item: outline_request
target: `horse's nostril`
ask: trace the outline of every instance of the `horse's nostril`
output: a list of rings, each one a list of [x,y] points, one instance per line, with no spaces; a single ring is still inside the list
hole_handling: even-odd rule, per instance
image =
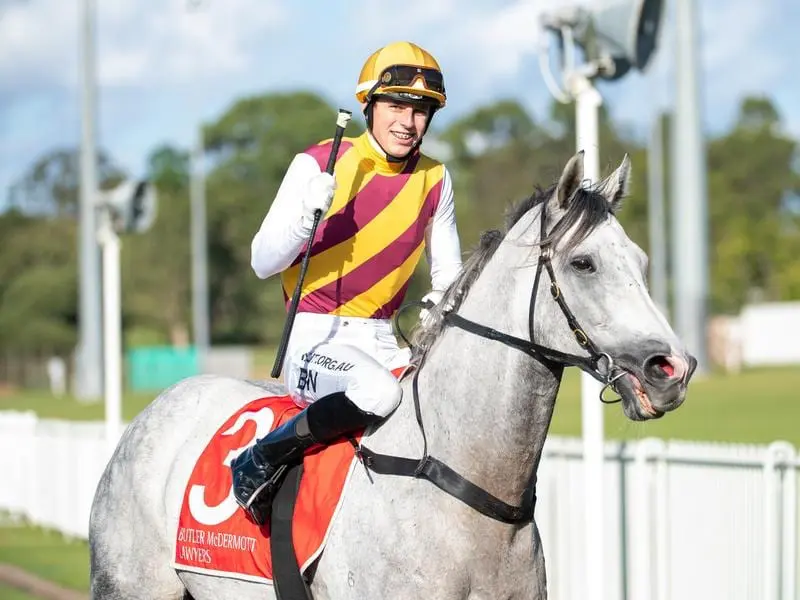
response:
[[[657,355],[651,357],[645,361],[644,368],[645,377],[652,380],[658,380],[671,379],[676,377],[680,377],[682,373],[678,374],[675,363],[667,356]]]

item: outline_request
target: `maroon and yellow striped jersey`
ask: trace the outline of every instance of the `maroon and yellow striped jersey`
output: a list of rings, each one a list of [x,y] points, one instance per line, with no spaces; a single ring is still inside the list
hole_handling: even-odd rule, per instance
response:
[[[344,138],[340,145],[335,170],[337,187],[330,209],[317,229],[311,248],[311,257],[303,285],[298,311],[358,317],[390,318],[401,305],[411,277],[425,248],[425,230],[437,207],[440,198],[444,168],[442,164],[418,152],[405,163],[390,163],[373,147],[366,133],[356,138]],[[290,298],[295,288],[306,244],[290,267],[282,272],[281,277],[285,298]],[[331,148],[331,140],[326,140],[305,151],[318,161],[321,172],[325,169]]]

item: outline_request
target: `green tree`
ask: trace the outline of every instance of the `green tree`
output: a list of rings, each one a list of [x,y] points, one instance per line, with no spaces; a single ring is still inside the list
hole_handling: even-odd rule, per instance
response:
[[[725,312],[736,312],[750,299],[784,300],[777,270],[778,260],[785,252],[786,244],[793,245],[793,234],[781,224],[785,218],[784,199],[795,184],[796,178],[791,167],[797,143],[779,131],[780,120],[776,109],[768,100],[761,98],[747,98],[742,101],[737,122],[729,133],[712,141],[708,147],[708,181],[711,259],[710,264],[712,309]],[[793,285],[784,283],[783,289],[792,289]]]
[[[190,208],[189,201],[189,162],[187,153],[172,146],[164,145],[155,149],[149,157],[148,176],[156,189],[158,200],[157,216],[150,230],[144,233],[124,236],[122,240],[123,313],[127,329],[128,344],[149,343],[170,343],[178,346],[188,343],[191,306]]]
[[[80,151],[76,148],[51,150],[38,158],[16,183],[11,186],[8,192],[8,204],[26,213],[56,216],[75,216],[78,210],[80,183]],[[100,189],[108,189],[122,180],[123,176],[114,161],[101,149],[98,153],[97,174]]]
[[[502,100],[479,108],[456,121],[440,136],[455,148],[450,165],[454,173],[457,206],[464,243],[470,247],[476,242],[481,231],[501,225],[503,217],[509,206],[534,192],[536,187],[545,188],[555,182],[566,162],[576,151],[574,105],[551,104],[551,122],[539,124],[515,101]],[[642,151],[632,140],[621,139],[604,108],[599,113],[601,157],[601,176],[610,173],[619,163],[626,152],[632,155],[637,173],[641,173],[646,163],[637,153]],[[646,232],[646,207],[638,182],[634,189],[638,211],[627,208],[623,218],[634,221],[640,234]]]
[[[15,209],[0,216],[0,237],[3,241],[3,251],[0,255],[0,346],[20,352],[33,352],[43,351],[69,353],[76,340],[77,308],[77,242],[75,222],[67,219],[46,220],[25,215]]]

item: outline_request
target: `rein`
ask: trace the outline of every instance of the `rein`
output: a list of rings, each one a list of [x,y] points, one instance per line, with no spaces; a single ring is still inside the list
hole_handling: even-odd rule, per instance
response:
[[[475,335],[499,342],[516,349],[543,363],[553,363],[578,367],[605,385],[600,392],[600,400],[606,404],[621,400],[605,400],[603,394],[607,388],[615,389],[616,381],[626,373],[615,365],[610,355],[599,350],[583,329],[561,294],[551,262],[552,250],[549,243],[540,242],[541,249],[529,306],[529,340],[510,335],[467,319],[454,312],[442,315],[445,324],[456,327]],[[509,505],[465,478],[441,461],[429,455],[427,440],[421,414],[418,384],[418,377],[426,359],[424,355],[413,374],[412,386],[415,414],[423,439],[423,456],[419,460],[376,453],[363,446],[356,445],[356,453],[367,470],[382,474],[413,477],[426,480],[488,517],[509,524],[527,523],[533,520],[536,499],[535,484],[535,472],[520,506]],[[534,342],[534,315],[536,299],[543,269],[549,277],[551,294],[561,310],[579,345],[587,351],[590,356],[579,356],[548,348]],[[546,203],[542,203],[540,219],[541,225],[540,240],[544,240],[546,232]],[[411,345],[402,333],[398,321],[402,308],[395,317],[395,324],[404,340]],[[431,309],[433,302],[416,303]],[[605,367],[601,371],[600,364],[605,358]]]

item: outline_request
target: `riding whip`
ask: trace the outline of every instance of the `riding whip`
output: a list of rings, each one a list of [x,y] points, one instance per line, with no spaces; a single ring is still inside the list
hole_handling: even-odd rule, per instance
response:
[[[271,374],[272,378],[277,378],[281,375],[282,366],[294,320],[297,312],[304,279],[309,263],[312,244],[319,223],[322,217],[322,211],[317,209],[314,214],[314,218],[305,253],[302,261],[298,278],[289,309],[287,317]],[[337,117],[337,124],[326,168],[328,174],[333,175],[337,154],[344,131],[352,115],[351,111],[340,108]]]

